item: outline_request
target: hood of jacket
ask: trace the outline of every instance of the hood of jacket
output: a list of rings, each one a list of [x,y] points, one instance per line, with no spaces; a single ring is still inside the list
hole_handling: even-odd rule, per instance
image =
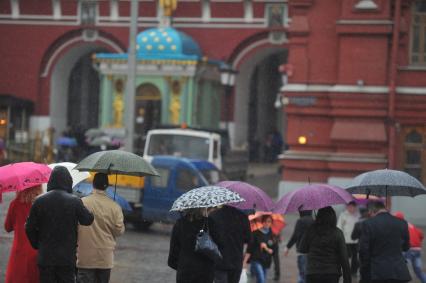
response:
[[[50,176],[47,186],[47,190],[48,192],[52,190],[63,190],[69,193],[72,193],[72,182],[73,184],[72,178],[67,168],[63,166],[56,166],[53,170]]]

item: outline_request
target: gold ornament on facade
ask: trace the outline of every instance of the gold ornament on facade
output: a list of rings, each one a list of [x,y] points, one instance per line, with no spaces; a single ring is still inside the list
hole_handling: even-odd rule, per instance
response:
[[[159,4],[163,11],[163,15],[169,17],[171,17],[174,11],[176,10],[177,6],[177,0],[160,0]]]
[[[170,104],[169,108],[170,116],[170,123],[174,124],[176,125],[180,123],[181,103],[180,96],[181,98],[181,93],[182,85],[187,81],[187,77],[183,77],[178,80],[177,79],[173,79],[170,77],[166,77],[166,79],[168,83],[169,88],[171,91]]]
[[[123,92],[123,88],[124,88],[122,80],[117,80],[115,83],[115,94],[113,104],[113,111],[114,116],[113,127],[119,128],[123,127],[123,113],[124,109]]]

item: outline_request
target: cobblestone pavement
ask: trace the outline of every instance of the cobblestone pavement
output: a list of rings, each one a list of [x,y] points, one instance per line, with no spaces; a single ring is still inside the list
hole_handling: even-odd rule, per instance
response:
[[[151,283],[162,283],[175,282],[175,271],[171,269],[167,266],[167,258],[169,247],[170,234],[172,226],[168,224],[156,223],[149,231],[141,232],[135,230],[129,225],[124,235],[120,237],[115,254],[115,266],[112,272],[111,283],[130,283],[134,282]],[[276,170],[276,166],[270,166],[269,169],[263,165],[256,165],[250,168],[252,175],[247,181],[264,188],[272,197],[276,197],[276,190],[279,177]],[[296,265],[296,259],[294,250],[291,252],[289,257],[284,257],[282,251],[285,245],[281,245],[281,281],[272,281],[273,272],[271,268],[268,275],[269,282],[296,283],[297,270]],[[5,233],[3,229],[0,229],[0,282],[4,282],[4,275],[7,262],[12,241],[12,235]],[[14,197],[14,194],[5,194],[3,197],[3,203],[0,204],[0,223],[2,228],[3,227],[4,219],[10,200]],[[297,217],[293,214],[286,217],[287,226],[283,231],[284,244],[289,237],[293,229]]]

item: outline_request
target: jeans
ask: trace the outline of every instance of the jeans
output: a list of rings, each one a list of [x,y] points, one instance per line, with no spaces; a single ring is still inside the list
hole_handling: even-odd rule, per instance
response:
[[[298,279],[298,283],[305,283],[306,281],[306,275],[307,259],[307,255],[301,254],[300,253],[297,257],[297,264],[299,272]]]
[[[86,269],[80,268],[78,269],[77,282],[80,283],[108,283],[110,278],[111,269]]]
[[[416,250],[410,249],[405,254],[407,261],[411,262],[413,269],[416,275],[422,283],[426,283],[426,275],[422,270],[422,263],[421,252],[420,250]]]
[[[251,272],[256,278],[256,283],[264,283],[266,282],[267,274],[266,270],[259,261],[252,261],[251,264]]]

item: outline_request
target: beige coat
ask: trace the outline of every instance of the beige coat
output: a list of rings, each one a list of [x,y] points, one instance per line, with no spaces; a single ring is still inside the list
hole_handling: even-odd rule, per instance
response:
[[[116,238],[124,233],[125,228],[123,220],[123,214],[120,206],[108,197],[104,191],[94,189],[92,194],[82,199],[84,204],[94,215],[94,223],[90,226],[79,226],[78,235],[77,262],[77,267],[92,269],[96,268],[103,269],[109,269],[113,267],[113,254],[116,243]]]

